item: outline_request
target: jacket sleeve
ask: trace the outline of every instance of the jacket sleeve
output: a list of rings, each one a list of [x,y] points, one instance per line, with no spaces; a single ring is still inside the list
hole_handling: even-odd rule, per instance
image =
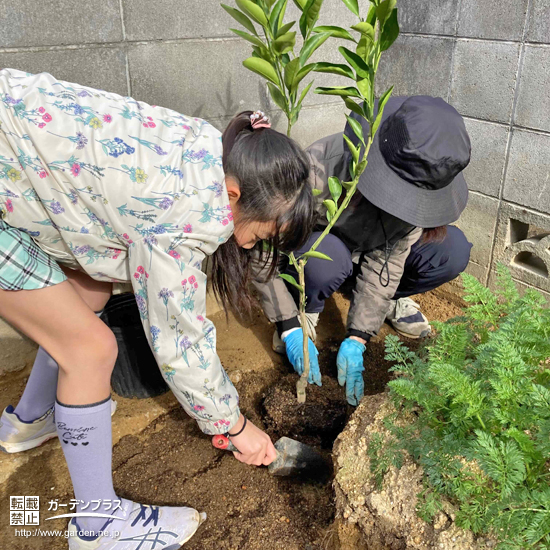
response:
[[[422,229],[417,228],[398,242],[388,259],[387,270],[384,266],[385,260],[385,251],[377,249],[368,253],[363,256],[353,293],[347,321],[348,336],[358,336],[368,340],[377,334],[384,321],[392,299],[396,292],[402,277],[406,260],[410,253],[411,247],[422,236]],[[389,275],[389,282],[387,286],[382,285],[387,281]]]
[[[142,322],[150,345],[163,375],[174,394],[187,413],[196,420],[201,430],[208,435],[228,432],[239,419],[238,394],[222,366],[216,351],[216,330],[212,322],[205,318],[206,300],[206,276],[200,269],[205,256],[196,240],[175,239],[172,234],[149,235],[136,243],[129,249],[131,278]]]

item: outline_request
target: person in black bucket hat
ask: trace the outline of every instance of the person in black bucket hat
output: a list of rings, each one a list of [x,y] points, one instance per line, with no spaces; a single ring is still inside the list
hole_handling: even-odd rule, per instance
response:
[[[315,340],[317,323],[326,299],[348,280],[353,290],[347,322],[347,335],[340,347],[337,359],[338,381],[345,386],[348,402],[356,406],[363,395],[363,357],[367,344],[386,320],[402,335],[412,338],[423,338],[431,332],[430,324],[410,295],[428,292],[457,277],[468,265],[471,246],[460,229],[450,224],[457,221],[468,201],[468,187],[462,172],[469,162],[471,147],[463,119],[457,111],[442,99],[426,96],[392,97],[386,105],[381,124],[368,155],[368,165],[359,182],[358,189],[350,204],[318,249],[332,258],[332,262],[310,258],[305,271],[307,302],[308,331],[310,338],[310,382],[321,383]],[[268,279],[264,270],[257,267],[255,281],[264,312],[277,327],[273,339],[273,349],[287,356],[298,373],[303,369],[302,335],[298,315],[296,291],[280,278]],[[319,224],[307,243],[297,253],[306,252],[327,224],[322,201],[331,198],[327,179],[333,175],[348,182],[351,156],[340,132],[313,143],[307,150],[312,166],[311,185],[322,192],[318,197]],[[344,133],[356,146],[360,143],[348,123]],[[370,133],[366,121],[350,112],[363,126],[364,136]],[[296,275],[291,266],[280,265],[280,272]]]

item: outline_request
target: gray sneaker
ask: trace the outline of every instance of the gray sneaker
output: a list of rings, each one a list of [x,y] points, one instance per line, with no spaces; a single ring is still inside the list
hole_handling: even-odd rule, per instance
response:
[[[431,332],[431,327],[427,319],[420,310],[420,305],[409,298],[399,298],[401,299],[391,301],[391,305],[386,317],[396,331],[406,337],[416,339],[422,338],[428,336]]]
[[[306,318],[308,330],[308,334],[311,340],[315,343],[316,339],[316,327],[318,323],[320,313],[306,313]],[[272,348],[276,353],[283,355],[286,353],[286,347],[284,343],[280,337],[277,330],[275,330],[273,335]]]
[[[49,409],[43,416],[31,422],[22,421],[15,412],[13,407],[10,404],[3,412],[0,418],[0,451],[7,453],[16,453],[28,450],[39,446],[51,439],[57,437],[57,433],[54,418],[54,408]],[[111,416],[116,410],[117,402],[111,399]]]
[[[73,517],[68,526],[69,536],[69,550],[130,550],[160,548],[164,550],[177,550],[194,535],[199,526],[206,520],[206,514],[189,507],[147,506],[124,499],[120,499],[122,510],[115,513],[122,519],[118,520],[109,520],[108,524],[103,528],[104,533],[100,536],[93,538],[78,532],[78,524]]]

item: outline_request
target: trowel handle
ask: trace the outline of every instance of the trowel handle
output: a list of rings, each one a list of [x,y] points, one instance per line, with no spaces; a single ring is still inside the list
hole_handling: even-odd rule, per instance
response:
[[[212,443],[214,447],[221,450],[225,450],[235,452],[239,452],[238,450],[232,443],[227,436],[221,434],[219,435],[215,435],[212,439]]]

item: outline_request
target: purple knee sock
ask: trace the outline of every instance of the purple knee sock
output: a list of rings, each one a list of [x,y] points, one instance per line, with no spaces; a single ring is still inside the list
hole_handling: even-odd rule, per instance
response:
[[[54,359],[48,354],[44,348],[39,347],[34,364],[23,394],[14,412],[20,419],[27,422],[31,422],[41,417],[50,409],[54,406],[56,396],[58,376],[58,366]]]
[[[62,404],[56,401],[55,408],[55,419],[59,438],[66,460],[74,489],[75,499],[83,502],[77,508],[77,512],[88,513],[98,506],[94,513],[113,515],[114,504],[107,505],[106,500],[112,503],[117,500],[112,481],[112,462],[111,401],[110,397],[103,401],[89,405],[75,406]],[[80,529],[96,532],[101,530],[108,520],[104,518],[79,517],[77,522]]]

